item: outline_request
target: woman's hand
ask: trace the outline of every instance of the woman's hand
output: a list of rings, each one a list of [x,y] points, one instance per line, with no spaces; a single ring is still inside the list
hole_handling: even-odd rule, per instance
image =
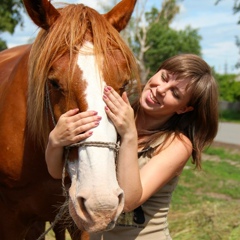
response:
[[[87,138],[92,135],[92,129],[97,126],[98,126],[101,119],[101,117],[97,115],[97,112],[93,111],[88,111],[80,113],[78,109],[74,109],[68,111],[60,117],[55,128],[50,132],[49,139],[45,153],[45,155],[48,171],[52,177],[57,179],[61,179],[62,175],[63,165],[64,164],[62,160],[63,156],[63,147],[71,144],[76,143]]]
[[[108,116],[116,127],[117,131],[121,137],[122,138],[127,136],[128,135],[132,134],[136,135],[136,129],[134,117],[134,112],[129,102],[126,92],[123,93],[122,97],[112,88],[108,86],[104,87],[104,92],[103,99],[106,104],[107,105],[105,109]]]
[[[74,109],[68,111],[62,115],[61,116],[58,121],[57,124],[50,134],[49,139],[54,147],[63,147],[71,144],[76,143],[85,139],[92,135],[92,131],[91,129],[99,125],[99,123],[101,119],[101,117],[97,115],[97,112],[93,111],[88,111],[79,113],[79,109]]]

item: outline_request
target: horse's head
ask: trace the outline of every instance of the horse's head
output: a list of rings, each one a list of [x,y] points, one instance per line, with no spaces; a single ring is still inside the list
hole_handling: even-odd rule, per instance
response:
[[[82,111],[89,110],[96,110],[102,117],[100,124],[93,132],[92,136],[85,141],[86,145],[79,146],[77,150],[71,151],[68,163],[67,170],[71,180],[71,186],[69,190],[70,200],[69,208],[71,215],[78,227],[90,232],[113,229],[116,220],[122,211],[124,203],[124,195],[117,182],[115,168],[115,151],[113,146],[117,140],[117,134],[113,125],[106,116],[102,99],[104,85],[110,85],[117,91],[127,82],[131,84],[137,80],[137,67],[133,55],[120,36],[118,32],[124,28],[129,20],[135,5],[136,0],[123,0],[106,14],[101,15],[91,8],[81,5],[68,5],[58,10],[47,0],[23,0],[29,15],[36,24],[42,28],[32,47],[29,64],[29,83],[28,114],[30,127],[35,136],[40,137],[46,142],[49,130],[63,113],[70,109],[78,107]]]

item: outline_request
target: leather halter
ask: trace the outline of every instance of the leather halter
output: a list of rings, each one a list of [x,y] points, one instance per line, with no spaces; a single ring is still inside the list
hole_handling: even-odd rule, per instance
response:
[[[88,142],[80,142],[66,146],[65,149],[65,158],[64,167],[62,175],[62,183],[63,191],[66,197],[66,203],[68,196],[68,192],[65,186],[65,184],[64,180],[66,176],[66,165],[67,165],[70,148],[77,147],[89,146],[90,147],[99,147],[108,148],[115,151],[115,161],[117,158],[120,146],[119,141],[117,143],[109,142],[94,141],[90,141]],[[54,127],[55,125],[56,127],[56,122],[50,99],[49,88],[47,82],[46,83],[45,88],[46,96],[45,94],[46,102],[46,110],[48,115],[48,110],[49,110]],[[64,213],[64,208],[61,208],[51,225],[37,240],[41,240],[56,224],[62,217]],[[126,87],[128,83],[126,80],[123,85],[119,90],[120,90],[120,96],[124,92]]]
[[[89,142],[80,142],[66,146],[65,149],[65,158],[64,167],[62,175],[62,183],[63,191],[65,195],[66,199],[66,203],[67,202],[68,192],[66,189],[64,180],[66,175],[66,166],[68,161],[68,157],[70,148],[77,147],[85,146],[96,147],[100,147],[107,148],[111,149],[115,151],[115,161],[117,158],[118,152],[120,147],[119,142],[115,143],[111,142],[91,141]],[[46,109],[47,113],[50,112],[52,120],[54,126],[56,126],[56,122],[51,104],[49,91],[48,84],[46,83],[45,87],[46,97],[45,95],[46,101]],[[50,227],[42,234],[40,236],[37,240],[39,240],[43,239],[46,234],[51,230],[62,217],[64,214],[64,208],[61,208],[57,215],[56,216]],[[125,83],[121,89],[120,88],[121,91],[125,89],[126,84]]]

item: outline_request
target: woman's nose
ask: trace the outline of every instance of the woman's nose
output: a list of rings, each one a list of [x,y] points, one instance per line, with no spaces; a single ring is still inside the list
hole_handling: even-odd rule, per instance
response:
[[[166,87],[162,86],[164,85],[159,85],[156,90],[158,94],[163,95],[167,94],[166,93]]]

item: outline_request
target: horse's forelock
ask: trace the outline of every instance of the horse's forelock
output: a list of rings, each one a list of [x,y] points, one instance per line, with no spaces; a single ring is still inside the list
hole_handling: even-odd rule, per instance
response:
[[[49,131],[45,115],[46,113],[44,108],[45,86],[48,74],[53,62],[65,54],[69,52],[71,66],[75,67],[74,57],[74,53],[77,53],[84,41],[86,36],[93,39],[94,49],[97,62],[101,70],[101,61],[103,56],[105,62],[104,63],[105,73],[108,73],[107,69],[111,69],[111,62],[107,56],[109,53],[109,48],[119,48],[127,64],[129,79],[131,74],[136,79],[138,75],[137,66],[133,55],[130,50],[121,38],[118,32],[98,13],[96,11],[81,4],[76,5],[69,5],[60,10],[61,15],[53,25],[48,32],[41,29],[33,45],[30,57],[29,74],[29,97],[28,102],[29,114],[29,118],[28,118],[31,131],[36,134],[39,140],[46,142]],[[71,82],[72,72],[69,72],[69,80]],[[113,76],[104,76],[105,77],[110,78]]]

